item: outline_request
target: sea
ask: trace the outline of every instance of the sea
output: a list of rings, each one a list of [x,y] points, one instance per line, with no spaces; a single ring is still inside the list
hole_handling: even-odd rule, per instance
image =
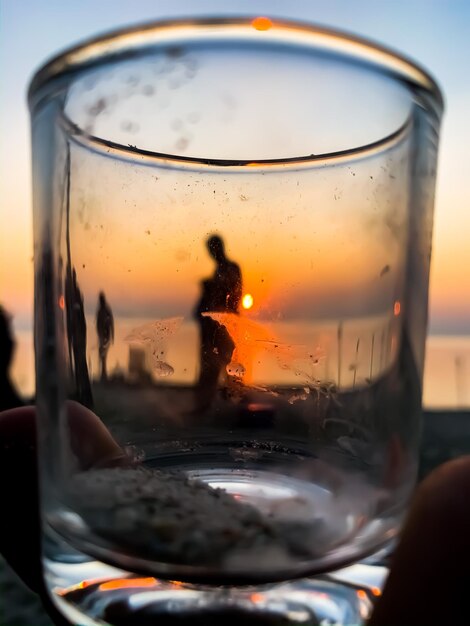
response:
[[[278,322],[267,327],[254,323],[236,330],[249,340],[258,350],[235,360],[252,361],[249,373],[254,382],[268,382],[259,379],[260,358],[263,363],[264,373],[272,383],[293,382],[282,378],[287,370],[298,375],[291,363],[305,356],[304,346],[307,338],[310,371],[306,374],[318,379],[338,381],[339,376],[343,386],[350,387],[376,377],[393,357],[394,339],[385,321],[377,318],[372,325],[344,324],[339,331],[337,323],[314,324]],[[154,357],[162,375],[167,376],[167,383],[193,383],[197,375],[199,347],[197,325],[193,322],[174,318],[160,321],[160,326],[147,319],[123,319],[116,320],[116,337],[108,355],[108,373],[126,373],[132,358],[131,352],[136,350],[135,335],[152,332],[154,337]],[[440,409],[463,410],[470,408],[470,336],[429,335],[427,339],[423,389],[423,405],[427,410]],[[27,399],[34,397],[35,389],[33,334],[32,329],[20,329],[15,331],[16,346],[11,373],[12,378],[20,393]],[[98,348],[94,320],[90,315],[88,322],[87,353],[90,376],[98,376],[99,367]]]

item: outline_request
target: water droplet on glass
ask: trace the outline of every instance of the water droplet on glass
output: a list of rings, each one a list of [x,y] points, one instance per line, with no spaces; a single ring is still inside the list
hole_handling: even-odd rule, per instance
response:
[[[166,362],[156,359],[152,364],[152,370],[156,376],[161,377],[168,377],[174,373],[174,368]]]
[[[107,103],[105,99],[101,98],[96,101],[96,103],[89,108],[89,115],[93,117],[97,116],[98,115],[106,109]]]
[[[231,376],[239,377],[239,378],[243,377],[246,371],[244,366],[242,364],[234,362],[232,362],[227,365],[226,369],[227,373]]]

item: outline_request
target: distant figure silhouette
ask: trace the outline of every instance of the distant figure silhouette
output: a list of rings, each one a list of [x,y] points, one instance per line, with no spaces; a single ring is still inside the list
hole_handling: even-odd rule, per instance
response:
[[[67,264],[64,289],[65,293],[65,312],[67,335],[68,358],[70,379],[74,379],[73,350],[73,346],[72,342],[73,332],[73,282],[71,265]]]
[[[114,320],[111,308],[106,300],[104,292],[102,290],[99,294],[99,302],[96,317],[96,327],[99,343],[99,351],[100,373],[101,381],[107,381],[107,369],[106,364],[108,351],[110,346],[114,340]]]
[[[226,328],[209,317],[201,315],[207,312],[225,312],[237,314],[242,293],[242,280],[240,268],[237,264],[227,258],[222,238],[213,234],[207,241],[207,250],[216,263],[216,267],[213,276],[201,282],[201,297],[195,309],[195,316],[200,328],[200,373],[196,389],[197,393],[198,407],[201,410],[209,406],[216,392],[219,378],[222,373],[230,362],[235,345]]]
[[[9,372],[15,346],[15,342],[11,332],[10,324],[10,320],[8,315],[0,304],[0,411],[21,406],[24,404],[20,397],[16,391],[13,384],[10,379]]]
[[[73,368],[76,390],[76,397],[78,401],[88,408],[93,408],[93,399],[86,357],[87,331],[84,309],[83,297],[78,284],[75,267],[71,274],[71,279],[66,280],[66,309],[68,340],[71,344],[73,359]]]

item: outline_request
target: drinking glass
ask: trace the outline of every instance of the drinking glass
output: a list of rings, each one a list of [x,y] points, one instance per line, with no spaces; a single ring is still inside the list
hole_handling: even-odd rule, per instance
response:
[[[64,615],[79,624],[151,624],[167,619],[208,624],[225,616],[278,623],[355,622],[371,610],[347,587],[334,593],[326,574],[380,550],[396,537],[416,475],[421,413],[421,392],[436,159],[442,96],[432,77],[413,63],[375,44],[307,25],[255,17],[161,22],[93,39],[49,61],[34,77],[29,91],[33,151],[36,369],[44,575],[52,600]]]

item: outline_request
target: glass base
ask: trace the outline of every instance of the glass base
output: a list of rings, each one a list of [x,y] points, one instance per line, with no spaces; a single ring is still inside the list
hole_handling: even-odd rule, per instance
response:
[[[84,626],[149,626],[160,625],[217,626],[230,624],[286,626],[290,624],[301,625],[360,625],[369,617],[376,597],[380,595],[388,570],[383,566],[357,564],[320,577],[301,579],[268,585],[250,586],[218,586],[197,585],[148,577],[139,577],[96,561],[84,563],[61,563],[46,560],[45,565],[49,590],[58,610],[72,622]]]
[[[385,544],[395,536],[402,507],[384,508],[387,492],[361,482],[344,472],[342,488],[328,489],[327,480],[320,484],[267,470],[218,466],[209,468],[193,462],[190,470],[179,466],[180,475],[149,473],[146,468],[89,471],[78,475],[76,484],[71,491],[77,496],[72,508],[59,507],[46,517],[50,524],[47,532],[55,546],[45,552],[52,561],[69,562],[70,558],[95,559],[126,571],[157,578],[183,580],[187,583],[231,587],[263,585],[322,574],[358,561]],[[325,465],[316,468],[327,479]],[[384,509],[382,515],[372,515],[381,505]],[[341,472],[337,469],[331,472],[338,479]],[[186,476],[196,480],[188,482]]]

